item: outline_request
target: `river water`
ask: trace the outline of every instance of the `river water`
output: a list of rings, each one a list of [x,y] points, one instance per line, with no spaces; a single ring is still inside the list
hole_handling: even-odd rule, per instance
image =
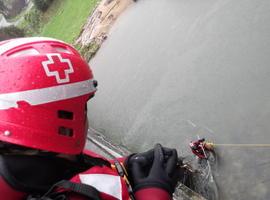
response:
[[[264,0],[157,0],[141,0],[129,8],[120,18],[114,26],[108,38],[94,59],[90,63],[96,78],[99,82],[98,91],[95,97],[89,104],[89,119],[91,127],[111,138],[114,142],[127,146],[134,151],[143,151],[151,147],[158,142],[178,149],[179,154],[190,155],[188,147],[189,141],[200,136],[217,143],[253,143],[257,144],[270,143],[270,66],[270,1]],[[270,199],[270,148],[251,147],[247,148],[233,147],[218,147],[219,165],[216,178],[220,192],[220,199]]]

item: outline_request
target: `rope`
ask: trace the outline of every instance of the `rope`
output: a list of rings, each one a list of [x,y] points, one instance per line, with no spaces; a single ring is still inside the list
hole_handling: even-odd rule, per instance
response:
[[[229,147],[257,147],[266,148],[270,148],[270,144],[217,144],[210,142],[205,142],[206,147],[209,149],[213,149],[213,148],[218,146]]]
[[[270,144],[212,144],[215,146],[223,146],[238,147],[270,147]]]

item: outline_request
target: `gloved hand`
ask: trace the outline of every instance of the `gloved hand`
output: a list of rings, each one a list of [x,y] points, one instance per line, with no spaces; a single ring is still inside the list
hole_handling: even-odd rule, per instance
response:
[[[174,191],[177,181],[176,177],[177,175],[177,171],[176,169],[178,156],[176,150],[163,147],[158,143],[153,149],[146,152],[132,155],[128,160],[127,167],[129,172],[129,176],[131,176],[131,182],[135,193],[140,190],[146,188],[160,188],[167,191],[171,196]]]

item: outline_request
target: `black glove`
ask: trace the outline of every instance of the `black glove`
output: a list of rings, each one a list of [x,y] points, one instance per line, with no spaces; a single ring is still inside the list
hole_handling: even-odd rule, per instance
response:
[[[129,157],[127,161],[127,167],[129,172],[129,176],[131,176],[131,181],[133,188],[134,192],[135,192],[143,188],[151,188],[156,187],[164,189],[170,194],[173,193],[177,182],[176,175],[177,177],[177,172],[176,168],[177,164],[177,152],[175,149],[171,149],[163,147],[159,144],[157,144],[154,149],[150,150],[145,153],[135,154]]]

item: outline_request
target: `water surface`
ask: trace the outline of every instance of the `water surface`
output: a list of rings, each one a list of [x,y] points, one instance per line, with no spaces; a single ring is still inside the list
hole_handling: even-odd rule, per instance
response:
[[[99,89],[95,97],[89,105],[89,117],[90,125],[100,132],[110,137],[116,142],[127,146],[134,151],[142,151],[152,147],[154,143],[159,142],[165,145],[177,148],[180,154],[190,154],[187,143],[198,135],[218,143],[270,143],[270,78],[270,1],[264,0],[203,0],[141,0],[128,9],[118,20],[105,43],[90,64],[99,83]],[[237,148],[219,147],[218,151],[220,158],[217,181],[220,189],[221,199],[270,199],[270,148]]]

